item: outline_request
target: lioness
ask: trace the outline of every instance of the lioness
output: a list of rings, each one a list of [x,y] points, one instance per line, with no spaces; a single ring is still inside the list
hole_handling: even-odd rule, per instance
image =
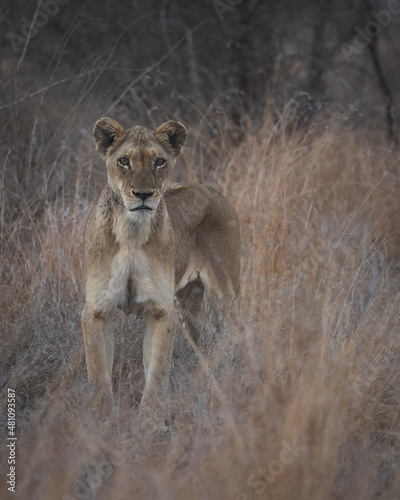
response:
[[[167,187],[176,159],[181,153],[187,137],[186,127],[176,121],[168,121],[154,131],[138,126],[125,130],[112,118],[102,118],[95,125],[93,132],[97,149],[107,166],[108,180],[91,211],[87,224],[85,238],[86,301],[82,314],[82,323],[88,376],[94,391],[95,404],[112,396],[113,334],[109,325],[113,311],[117,306],[127,313],[144,311],[146,318],[146,330],[144,344],[145,389],[142,398],[142,404],[166,395],[175,334],[175,296],[181,304],[187,299],[188,303],[182,306],[190,308],[185,322],[190,334],[196,339],[204,294],[210,291],[221,301],[234,299],[239,289],[240,241],[238,218],[235,210],[229,201],[212,188],[197,184]]]

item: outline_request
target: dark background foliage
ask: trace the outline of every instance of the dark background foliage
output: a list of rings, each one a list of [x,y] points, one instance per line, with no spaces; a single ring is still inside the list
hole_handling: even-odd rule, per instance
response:
[[[27,1],[3,0],[0,9],[1,84],[0,99],[2,154],[5,158],[11,146],[9,165],[18,154],[13,177],[5,181],[7,192],[15,192],[15,186],[24,187],[27,171],[31,171],[29,187],[45,178],[46,194],[32,199],[32,193],[26,192],[27,201],[32,207],[68,188],[68,177],[75,174],[76,152],[84,141],[88,149],[91,129],[95,120],[104,115],[116,117],[125,125],[141,124],[154,127],[167,118],[178,118],[187,123],[196,124],[196,134],[207,133],[211,144],[217,131],[223,130],[235,147],[241,141],[246,127],[259,128],[266,110],[278,121],[283,114],[299,126],[318,116],[342,117],[358,127],[383,129],[392,142],[398,139],[399,73],[396,63],[399,57],[399,8],[396,1],[349,0],[323,1],[220,0],[197,2],[172,0],[152,1],[104,0],[84,2],[76,0],[49,0]],[[213,150],[205,151],[206,168],[212,163]],[[22,162],[20,154],[28,150]],[[63,157],[65,169],[60,173]]]
[[[392,13],[400,10],[394,1],[350,0],[322,1],[218,0],[203,2],[169,0],[141,2],[122,0],[115,2],[103,0],[94,2],[64,1],[62,6],[54,0],[28,2],[4,0],[1,7],[1,21],[2,79],[9,84],[2,88],[2,105],[12,102],[17,77],[13,62],[16,57],[20,78],[19,98],[26,97],[26,90],[39,90],[46,85],[68,79],[57,87],[58,101],[71,101],[71,80],[81,91],[77,96],[84,105],[90,95],[83,92],[89,88],[99,99],[97,113],[106,112],[133,80],[157,64],[158,70],[150,70],[148,87],[160,83],[154,95],[144,97],[139,89],[118,102],[134,120],[142,107],[157,99],[181,113],[192,105],[203,109],[216,102],[230,106],[233,117],[239,121],[237,106],[249,111],[255,119],[263,113],[266,96],[273,96],[281,106],[290,99],[294,99],[303,112],[316,112],[322,105],[333,104],[343,112],[366,113],[368,118],[377,119],[377,106],[382,106],[387,87],[395,107],[397,103],[399,42],[398,30],[400,15]],[[23,39],[36,12],[37,16],[37,34],[33,32],[22,60]],[[382,14],[381,26],[368,25],[380,12],[391,9],[390,18]],[[364,33],[360,43],[366,46],[361,50],[356,45],[357,28]]]

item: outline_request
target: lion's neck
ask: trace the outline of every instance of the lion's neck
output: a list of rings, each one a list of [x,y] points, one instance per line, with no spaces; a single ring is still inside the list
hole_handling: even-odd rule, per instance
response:
[[[160,230],[163,226],[168,217],[164,200],[162,198],[154,214],[144,213],[129,212],[125,207],[118,204],[114,206],[113,231],[116,240],[120,245],[139,248],[146,244],[154,232]]]

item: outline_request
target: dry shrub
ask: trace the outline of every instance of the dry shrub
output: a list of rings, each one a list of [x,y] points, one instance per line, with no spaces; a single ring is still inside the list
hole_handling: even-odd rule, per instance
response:
[[[138,416],[138,403],[143,386],[141,358],[142,322],[116,314],[116,356],[114,374],[116,410],[110,418],[99,421],[90,411],[79,322],[82,299],[82,241],[88,201],[53,202],[37,220],[31,219],[36,244],[14,246],[20,253],[2,252],[2,273],[7,278],[2,286],[2,388],[15,387],[19,398],[18,423],[17,499],[93,498],[208,499],[216,498],[333,499],[397,498],[399,493],[399,311],[400,301],[396,242],[398,215],[396,190],[398,179],[397,157],[378,136],[370,139],[367,131],[354,131],[344,123],[324,122],[305,130],[287,129],[282,122],[266,118],[262,130],[248,131],[244,141],[234,148],[225,137],[213,169],[203,169],[204,181],[215,185],[234,202],[241,222],[242,242],[241,314],[228,321],[219,336],[203,342],[196,353],[178,331],[171,378],[170,405],[171,425],[165,433],[153,428],[151,418]],[[1,453],[1,477],[7,477],[6,455]],[[193,150],[207,147],[206,138],[199,136]],[[196,172],[196,166],[186,154],[187,172]],[[1,497],[7,493],[4,479],[0,487]]]

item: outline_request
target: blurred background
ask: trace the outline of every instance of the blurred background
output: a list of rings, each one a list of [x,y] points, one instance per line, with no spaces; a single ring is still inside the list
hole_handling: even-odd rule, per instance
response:
[[[213,144],[220,134],[228,135],[230,144],[237,147],[249,125],[254,131],[262,125],[265,113],[272,115],[276,123],[285,116],[285,125],[301,125],[320,116],[343,119],[355,127],[383,132],[390,140],[398,141],[399,74],[397,67],[400,51],[400,7],[395,0],[350,0],[322,1],[217,0],[202,2],[168,0],[140,2],[132,0],[108,1],[49,0],[35,1],[3,0],[0,9],[1,36],[0,97],[2,155],[8,155],[10,163],[19,154],[12,179],[5,175],[6,189],[14,191],[15,183],[35,185],[37,178],[43,180],[42,169],[46,170],[44,190],[32,203],[32,207],[72,187],[67,182],[75,173],[79,154],[91,147],[91,130],[96,118],[109,115],[118,119],[125,126],[137,125],[156,126],[167,119],[174,118],[195,126],[189,146],[199,163],[197,173],[186,173],[191,177],[204,178],[203,169],[209,169],[214,155],[213,148],[196,150],[197,138],[204,133]],[[27,148],[29,152],[21,162],[21,151]]]
[[[97,114],[118,113],[133,121],[144,118],[140,115],[156,103],[184,116],[198,108],[203,112],[213,105],[223,105],[239,127],[243,108],[256,120],[263,113],[267,97],[274,100],[280,109],[290,100],[300,115],[316,114],[330,104],[336,112],[348,114],[349,119],[378,122],[385,127],[386,106],[398,106],[398,73],[395,68],[399,55],[399,35],[400,7],[395,0],[349,0],[323,1],[216,0],[205,2],[190,2],[171,0],[140,2],[121,0],[117,3],[109,1],[80,2],[76,0],[18,1],[5,0],[1,5],[2,106],[23,99],[25,107],[41,101],[48,120],[54,119],[55,107],[50,105],[52,97],[60,105],[66,106],[73,117],[85,107],[96,107]]]

